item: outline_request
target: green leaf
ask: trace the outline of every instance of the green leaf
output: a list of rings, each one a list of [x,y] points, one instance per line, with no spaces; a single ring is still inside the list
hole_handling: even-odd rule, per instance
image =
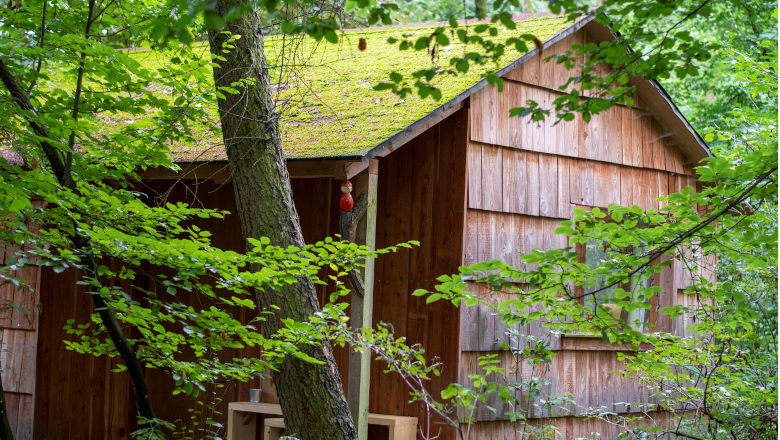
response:
[[[443,296],[440,294],[433,294],[426,298],[426,304],[429,304],[438,300]]]

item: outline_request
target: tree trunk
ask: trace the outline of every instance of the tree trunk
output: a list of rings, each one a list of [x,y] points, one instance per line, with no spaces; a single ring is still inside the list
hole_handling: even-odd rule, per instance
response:
[[[487,15],[487,4],[486,0],[475,0],[475,13],[476,17],[481,19],[486,17]]]
[[[238,19],[229,23],[225,30],[241,36],[227,54],[222,53],[224,43],[230,37],[218,31],[209,31],[211,53],[225,57],[225,61],[215,61],[220,67],[214,69],[215,87],[227,86],[241,89],[239,94],[229,94],[218,102],[221,122],[235,193],[238,212],[245,238],[269,237],[274,245],[303,247],[304,242],[293,198],[281,142],[278,117],[272,97],[267,63],[264,53],[262,28],[258,11],[254,9]],[[292,356],[288,357],[274,377],[288,433],[304,440],[353,440],[356,435],[330,345],[326,340],[321,347],[302,347],[310,356],[325,362],[323,366],[306,362]],[[298,283],[275,290],[256,291],[257,305],[267,310],[272,304],[280,308],[262,325],[265,335],[272,335],[282,325],[279,319],[288,318],[303,322],[320,309],[314,286],[310,280],[301,278]],[[217,13],[224,16],[231,6],[239,6],[239,2],[217,0]],[[236,83],[246,78],[255,82],[244,87],[237,87]]]
[[[533,8],[531,0],[523,0],[522,5],[522,12],[525,13],[534,13]]]

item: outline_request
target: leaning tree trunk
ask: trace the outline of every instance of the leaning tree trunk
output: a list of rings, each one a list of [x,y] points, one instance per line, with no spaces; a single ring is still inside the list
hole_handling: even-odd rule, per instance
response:
[[[228,94],[218,101],[222,129],[232,177],[239,216],[245,238],[269,237],[274,245],[303,247],[304,242],[293,198],[281,142],[278,117],[272,97],[260,19],[257,9],[253,10],[227,25],[226,30],[241,37],[227,53],[223,53],[223,44],[229,37],[217,30],[209,33],[211,52],[226,58],[214,68],[215,86],[240,88],[240,94]],[[320,439],[327,440],[355,439],[356,435],[330,344],[323,340],[323,347],[301,346],[311,356],[326,363],[321,365],[306,362],[289,356],[274,377],[288,433],[304,440]],[[320,310],[314,284],[306,278],[300,278],[298,283],[274,290],[256,290],[257,302],[262,309],[274,305],[280,308],[262,326],[266,337],[280,329],[282,317],[302,322]],[[217,13],[223,16],[233,6],[240,6],[239,1],[217,0]],[[254,83],[241,87],[236,86],[242,79],[251,79]],[[260,267],[250,268],[257,271]]]

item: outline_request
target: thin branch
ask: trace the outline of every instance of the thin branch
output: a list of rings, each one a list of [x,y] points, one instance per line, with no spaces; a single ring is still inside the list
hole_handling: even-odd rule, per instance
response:
[[[698,232],[728,212],[748,198],[753,190],[762,182],[776,172],[778,168],[776,167],[756,178],[753,183],[723,209],[695,227],[690,229],[673,240],[665,246],[657,249],[647,254],[648,261],[639,266],[627,275],[629,277],[635,275],[649,266],[655,260],[682,243],[687,239],[693,236]],[[619,280],[602,287],[593,292],[574,297],[574,299],[583,298],[590,295],[594,295],[623,282]]]

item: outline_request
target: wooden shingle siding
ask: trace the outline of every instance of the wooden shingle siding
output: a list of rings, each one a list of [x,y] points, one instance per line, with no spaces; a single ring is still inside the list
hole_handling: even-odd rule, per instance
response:
[[[566,236],[553,234],[553,230],[558,227],[559,220],[507,213],[501,213],[469,209],[466,218],[466,235],[468,239],[465,249],[465,264],[483,261],[500,260],[521,270],[525,266],[520,256],[534,249],[548,250],[568,247],[568,240]],[[489,308],[483,305],[473,308],[464,308],[461,314],[462,333],[461,350],[468,351],[480,350],[485,351],[497,350],[500,346],[497,339],[509,342],[505,334],[506,326],[498,321]],[[479,295],[496,300],[503,297],[497,296],[480,286]],[[548,329],[539,325],[530,333],[536,336],[548,335]],[[534,269],[535,265],[530,265],[527,269]]]
[[[550,108],[554,100],[563,93],[522,83],[506,80],[503,92],[498,92],[497,87],[487,86],[473,95],[471,99],[471,141],[487,144],[570,157],[577,157],[616,164],[630,165],[680,173],[688,172],[682,167],[685,159],[676,146],[667,144],[668,137],[655,120],[646,111],[619,105],[593,116],[588,124],[578,115],[573,121],[556,123],[555,115],[547,116],[543,122],[532,122],[529,117],[509,117],[510,108],[524,106],[529,99],[535,101],[543,108]]]
[[[473,209],[563,219],[570,219],[570,204],[592,207],[607,208],[611,203],[629,207],[635,205],[645,210],[664,208],[666,203],[655,200],[687,186],[696,187],[696,180],[689,176],[681,176],[673,182],[686,182],[680,187],[670,186],[670,177],[676,176],[673,172],[621,165],[612,163],[520,150],[471,141],[468,148],[468,208]]]
[[[639,404],[661,404],[662,400],[656,396],[638,380],[624,377],[618,372],[626,370],[626,362],[618,359],[618,352],[631,353],[630,349],[624,350],[579,350],[565,349],[556,352],[548,371],[542,366],[533,367],[521,359],[521,363],[510,351],[495,351],[485,350],[465,351],[461,353],[461,364],[464,368],[460,378],[460,383],[469,386],[474,382],[468,378],[468,374],[481,373],[478,358],[491,355],[500,361],[499,366],[505,369],[506,379],[526,383],[531,376],[538,378],[549,380],[550,384],[541,386],[545,394],[560,395],[568,392],[574,403],[567,403],[563,408],[556,406],[551,411],[534,406],[541,403],[542,397],[530,398],[527,394],[527,388],[517,392],[518,407],[529,413],[529,417],[541,417],[550,418],[549,423],[558,424],[563,423],[568,416],[584,414],[590,408],[604,407],[608,410],[623,413],[637,413],[643,410]],[[510,420],[506,412],[513,411],[513,406],[503,402],[494,395],[488,397],[485,403],[479,403],[475,412],[477,422],[503,420]],[[489,380],[501,380],[496,377],[489,376]],[[488,406],[495,408],[495,412],[491,411]]]

